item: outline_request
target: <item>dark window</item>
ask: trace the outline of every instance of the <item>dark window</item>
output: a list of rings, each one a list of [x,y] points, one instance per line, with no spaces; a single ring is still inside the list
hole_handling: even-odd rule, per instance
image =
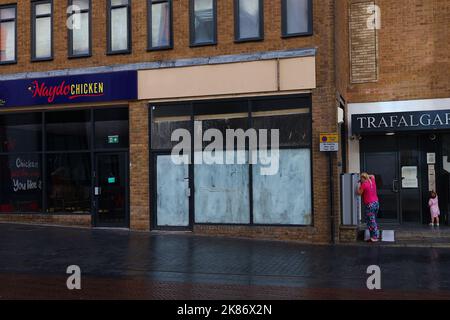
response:
[[[95,148],[100,149],[127,148],[129,144],[128,121],[128,108],[122,108],[112,109],[108,108],[108,109],[94,111],[95,127]]]
[[[0,116],[0,152],[12,152],[10,153],[20,152],[41,151],[42,147],[42,118],[41,113],[29,113],[27,114],[13,114]]]
[[[165,49],[172,48],[173,44],[172,33],[172,0],[148,0],[148,7],[149,11],[148,16],[148,36],[149,34],[148,45],[149,49],[152,50]]]
[[[5,63],[10,63],[16,61],[16,32],[17,28],[16,23],[16,5],[9,5],[5,6],[0,6],[0,64]]]
[[[52,1],[36,1],[32,3],[32,60],[36,61],[43,60],[47,60],[52,59],[53,55],[53,41],[52,37],[53,33],[53,19],[52,14],[53,8]]]
[[[91,53],[91,0],[69,0],[69,8],[68,12],[69,16],[69,24],[71,27],[68,32],[69,46],[69,57],[74,57],[89,56]]]
[[[216,0],[190,0],[190,41],[192,46],[216,44],[217,40],[217,11]]]
[[[0,213],[10,213],[25,212],[30,213],[42,211],[42,154],[11,154],[9,155],[0,155]]]
[[[282,35],[286,37],[292,36],[311,35],[313,31],[312,10],[313,5],[312,0],[282,0]]]
[[[64,111],[54,111],[0,115],[0,213],[46,213],[55,214],[62,213],[87,214],[91,212],[91,196],[93,176],[93,154],[98,151],[117,149],[122,152],[129,148],[128,127],[128,107],[114,107],[105,109],[88,109]]]
[[[240,41],[261,40],[263,37],[264,28],[263,9],[263,0],[235,0],[235,40]]]
[[[90,110],[78,110],[76,111],[72,111],[50,112],[46,113],[46,136],[47,150],[51,151],[66,150],[85,150],[90,148],[90,137],[91,129],[90,114]]]
[[[90,153],[81,153],[79,154],[66,153],[62,154],[47,154],[47,203],[48,207],[47,211],[50,213],[78,213],[76,214],[90,213],[91,207],[90,199],[91,187],[91,162]]]
[[[110,54],[129,53],[131,50],[131,13],[130,0],[108,0],[108,53]]]

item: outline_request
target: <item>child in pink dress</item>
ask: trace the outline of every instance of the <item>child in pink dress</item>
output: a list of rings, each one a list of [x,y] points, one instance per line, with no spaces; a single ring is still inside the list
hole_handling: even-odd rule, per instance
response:
[[[437,192],[431,191],[430,196],[430,198],[428,204],[430,208],[431,220],[430,226],[433,226],[435,221],[436,221],[436,226],[439,226],[439,219],[440,211],[438,201],[438,197],[436,193]]]

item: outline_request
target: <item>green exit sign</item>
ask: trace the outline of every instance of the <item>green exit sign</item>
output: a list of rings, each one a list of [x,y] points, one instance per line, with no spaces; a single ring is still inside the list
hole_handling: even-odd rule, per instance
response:
[[[119,142],[119,137],[118,135],[114,135],[112,136],[108,136],[108,143],[111,144],[118,144]]]

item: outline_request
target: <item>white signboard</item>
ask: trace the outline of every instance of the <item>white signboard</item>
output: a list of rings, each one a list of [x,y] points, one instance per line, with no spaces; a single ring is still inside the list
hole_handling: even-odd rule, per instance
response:
[[[418,188],[418,177],[417,172],[418,174],[417,166],[406,166],[402,168],[401,172],[402,176],[402,188]]]
[[[434,153],[427,153],[427,164],[435,164],[436,162],[436,154]]]

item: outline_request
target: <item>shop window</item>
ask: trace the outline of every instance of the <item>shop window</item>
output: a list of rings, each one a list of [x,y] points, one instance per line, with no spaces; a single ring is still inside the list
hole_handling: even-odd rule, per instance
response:
[[[175,145],[179,143],[178,141],[171,141],[172,133],[178,129],[184,129],[191,132],[191,109],[190,105],[170,105],[166,106],[152,106],[151,111],[152,117],[151,138],[151,145],[153,150],[171,150]]]
[[[108,54],[123,53],[129,53],[131,49],[131,13],[130,0],[108,0],[109,7],[108,14]]]
[[[243,224],[250,224],[249,171],[248,161],[244,164],[204,164],[194,165],[195,176],[194,180],[195,188],[195,223],[202,223]],[[229,153],[235,151],[217,151],[215,156],[221,158],[224,163]],[[244,150],[238,150],[233,158],[242,157],[248,160],[248,153]],[[200,156],[200,150],[195,155],[196,159]]]
[[[149,1],[148,5],[149,13],[148,17],[149,25],[148,29],[149,31],[149,49],[154,50],[171,48],[173,40],[172,39],[172,0],[147,0]]]
[[[263,15],[263,0],[235,0],[235,37],[236,41],[242,41],[259,40],[263,38],[264,22]]]
[[[98,149],[107,149],[128,148],[129,144],[128,110],[128,108],[119,108],[113,109],[109,108],[107,109],[98,109],[94,111],[95,127],[95,147]]]
[[[255,224],[308,225],[312,224],[311,181],[311,158],[309,149],[281,149],[279,152],[279,167],[278,172],[274,175],[261,175],[261,164],[253,165],[253,212]]]
[[[16,5],[8,5],[6,6],[0,6],[0,64],[5,63],[16,62]]]
[[[193,207],[191,211],[195,223],[233,224],[288,225],[312,225],[311,116],[311,96],[303,96],[240,100],[203,101],[191,103],[192,109],[182,105],[152,106],[152,127],[151,131],[152,151],[158,161],[162,157],[160,153],[169,151],[173,145],[169,140],[173,130],[182,127],[189,130],[191,136],[194,140],[194,150],[190,154],[194,159],[189,176],[189,186],[193,193]],[[170,211],[159,202],[164,199],[174,205],[183,197],[186,186],[181,179],[182,166],[171,164],[164,173],[160,167],[156,168],[161,177],[156,180],[158,221],[169,221]],[[163,192],[169,183],[163,176],[178,182],[179,189]],[[279,130],[279,144],[272,143],[271,137],[276,138],[275,129]],[[236,130],[241,130],[242,136],[237,137]],[[184,207],[183,213],[189,210]],[[253,140],[256,144],[249,144]]]
[[[69,18],[72,23],[72,28],[69,28],[69,57],[74,57],[89,56],[91,53],[91,41],[90,37],[91,33],[91,16],[90,12],[91,8],[91,0],[69,0],[69,4],[71,11],[69,14]]]
[[[40,154],[13,154],[9,155],[0,155],[0,213],[29,213],[40,212],[42,209],[42,159]]]
[[[191,46],[205,45],[209,45],[217,43],[217,23],[216,0],[190,0],[190,18],[191,24],[190,28]]]
[[[32,3],[32,60],[36,61],[52,59],[53,55],[53,43],[52,38],[53,32],[52,1],[36,1]]]
[[[285,109],[287,110],[267,111],[253,112],[252,115],[253,123],[253,127],[258,130],[263,129],[271,130],[275,129],[279,129],[279,147],[308,147],[311,142],[311,129],[310,125],[311,121],[309,109]],[[267,140],[270,146],[270,134]]]
[[[91,207],[90,197],[91,189],[91,159],[89,153],[74,154],[70,153],[65,153],[61,154],[47,154],[47,204],[49,213],[70,213],[79,214],[90,213]]]
[[[282,0],[282,35],[286,37],[292,36],[311,35],[313,27],[312,16],[312,0]]]
[[[37,151],[41,151],[42,147],[42,118],[41,113],[29,113],[27,114],[13,114],[0,116],[0,152],[9,153],[24,152]]]
[[[45,114],[46,124],[46,136],[47,150],[55,151],[60,150],[85,150],[90,148],[91,127],[90,116],[90,110],[73,111],[49,112]]]

